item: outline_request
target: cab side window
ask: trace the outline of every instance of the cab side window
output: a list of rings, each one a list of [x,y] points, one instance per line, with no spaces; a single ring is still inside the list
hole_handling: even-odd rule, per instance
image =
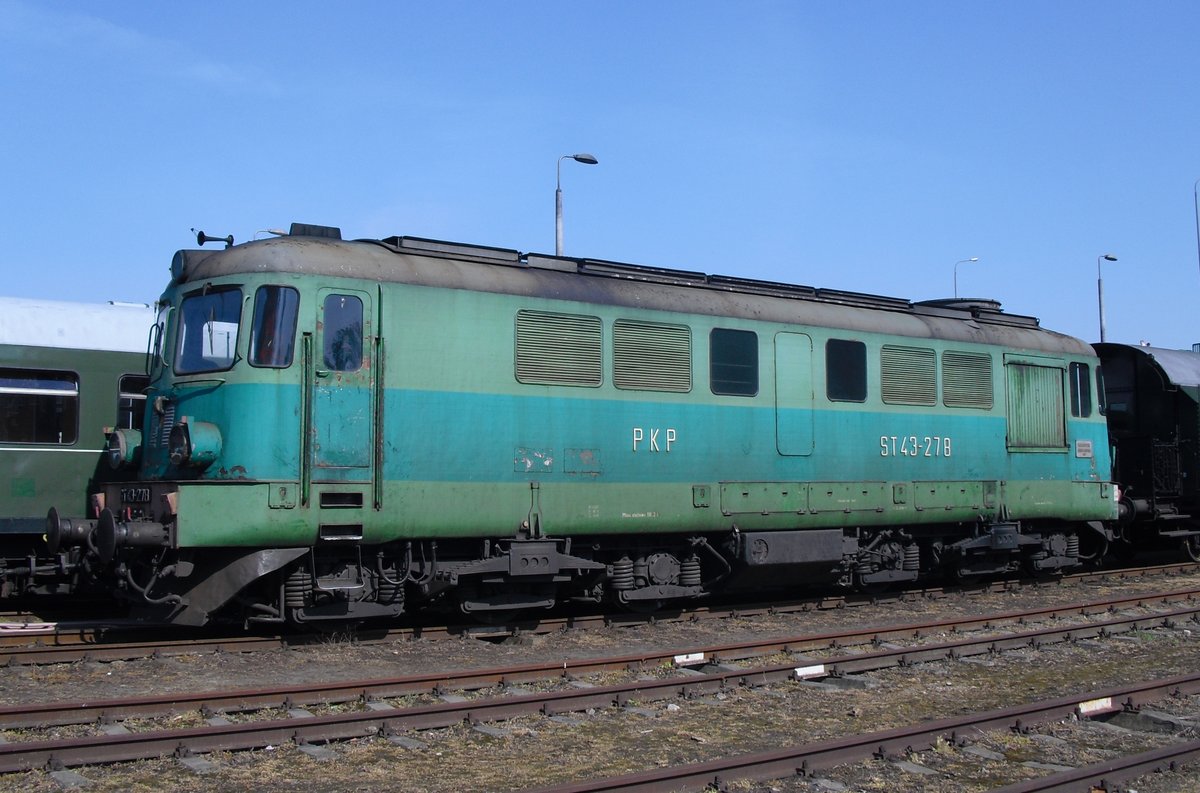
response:
[[[1092,413],[1091,379],[1090,368],[1087,364],[1072,362],[1069,367],[1071,413],[1073,417],[1090,417]]]
[[[324,367],[332,371],[355,371],[361,368],[363,336],[363,303],[357,296],[350,295],[330,294],[325,299],[323,308],[324,334],[323,355]]]
[[[256,291],[253,326],[251,330],[250,351],[250,365],[261,367],[285,368],[291,365],[293,359],[299,302],[299,293],[295,288],[279,286],[263,286]]]

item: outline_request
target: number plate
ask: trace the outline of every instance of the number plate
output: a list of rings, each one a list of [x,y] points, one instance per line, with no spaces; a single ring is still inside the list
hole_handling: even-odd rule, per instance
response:
[[[121,488],[120,493],[120,498],[122,503],[148,503],[151,499],[151,492],[149,487],[131,487],[129,488]]]

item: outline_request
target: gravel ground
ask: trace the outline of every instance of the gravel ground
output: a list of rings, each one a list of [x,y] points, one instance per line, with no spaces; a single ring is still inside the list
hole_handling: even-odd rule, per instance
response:
[[[219,791],[276,789],[284,785],[309,790],[503,790],[610,775],[817,740],[839,734],[868,732],[925,720],[1194,670],[1200,631],[1155,630],[1122,637],[1009,653],[995,658],[923,665],[871,674],[871,688],[833,692],[796,682],[759,689],[738,689],[702,699],[645,704],[652,716],[613,708],[573,716],[569,725],[531,717],[503,723],[504,736],[488,736],[464,726],[415,734],[424,748],[404,749],[381,739],[351,741],[330,746],[334,759],[316,760],[292,746],[208,756],[218,770],[200,776],[169,759],[78,770],[94,790],[148,790]],[[0,700],[6,703],[146,695],[177,691],[393,676],[419,672],[604,655],[918,621],[938,616],[975,615],[1200,585],[1200,575],[1120,583],[1055,586],[970,597],[914,601],[808,613],[568,632],[546,636],[521,636],[498,643],[468,639],[360,645],[343,636],[320,646],[245,655],[215,654],[65,666],[0,669]],[[854,791],[918,791],[985,790],[1035,773],[1014,760],[1078,765],[1102,759],[1106,751],[1140,751],[1167,736],[1067,723],[1047,726],[1035,736],[983,735],[980,745],[1009,758],[1010,762],[987,760],[947,746],[909,759],[937,775],[901,771],[892,763],[874,762],[832,771],[825,776]],[[0,776],[0,790],[53,791],[60,783],[41,771]],[[1140,793],[1200,789],[1200,773],[1161,776],[1136,786]],[[792,791],[834,789],[798,779],[734,789]],[[1165,703],[1177,715],[1200,717],[1196,700]],[[1075,741],[1077,732],[1094,736],[1090,745]]]

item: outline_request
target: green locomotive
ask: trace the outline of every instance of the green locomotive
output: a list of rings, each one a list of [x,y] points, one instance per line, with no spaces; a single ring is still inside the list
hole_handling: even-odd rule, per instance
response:
[[[98,519],[51,512],[47,534],[57,547],[88,547],[114,587],[169,622],[200,625],[216,617],[268,622],[362,619],[444,604],[483,617],[572,600],[613,601],[638,609],[730,590],[825,584],[874,587],[942,573],[965,578],[1017,570],[1056,572],[1102,555],[1117,508],[1095,352],[1086,344],[983,300],[925,302],[405,237],[344,242],[336,228],[294,225],[291,234],[214,250],[180,250],[160,304],[145,427],[111,434],[108,454],[136,480],[106,487]]]

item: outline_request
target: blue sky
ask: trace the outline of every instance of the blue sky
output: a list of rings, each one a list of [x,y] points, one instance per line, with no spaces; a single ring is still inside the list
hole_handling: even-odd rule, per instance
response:
[[[958,268],[959,294],[999,299],[1007,312],[1038,316],[1046,327],[1097,340],[1096,257],[1113,253],[1103,270],[1108,340],[1182,348],[1200,340],[1195,314],[1200,295],[1194,185],[1200,174],[1200,4],[1189,2],[522,2],[204,2],[46,3],[0,0],[0,265],[8,295],[90,301],[155,299],[165,284],[173,251],[194,245],[190,227],[241,241],[294,221],[336,225],[352,238],[405,234],[553,253],[555,164],[559,154],[591,152],[600,165],[562,164],[566,254],[922,299],[951,297],[955,261],[980,257]]]

